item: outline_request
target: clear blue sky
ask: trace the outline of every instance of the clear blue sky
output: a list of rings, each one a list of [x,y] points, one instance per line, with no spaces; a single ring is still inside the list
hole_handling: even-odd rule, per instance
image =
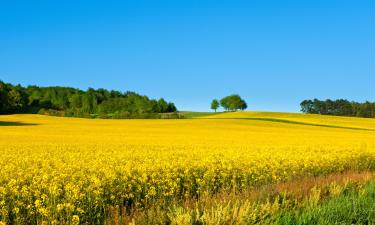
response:
[[[253,0],[249,1],[227,0],[182,0],[82,1],[77,0],[51,1],[32,1],[2,0],[0,4],[0,79],[9,83],[69,86],[85,89],[89,87],[134,91],[156,98],[163,97],[174,102],[182,110],[208,110],[211,99],[234,93],[238,93],[246,99],[250,110],[289,111],[298,111],[300,101],[306,98],[345,98],[358,101],[369,100],[375,101],[375,0],[350,1],[314,0],[309,1]]]

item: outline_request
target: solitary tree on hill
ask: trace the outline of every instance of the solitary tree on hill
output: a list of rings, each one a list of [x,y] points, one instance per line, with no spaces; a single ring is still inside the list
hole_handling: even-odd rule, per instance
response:
[[[211,105],[211,109],[215,111],[216,112],[220,105],[219,101],[217,99],[213,99],[215,100],[212,100]]]

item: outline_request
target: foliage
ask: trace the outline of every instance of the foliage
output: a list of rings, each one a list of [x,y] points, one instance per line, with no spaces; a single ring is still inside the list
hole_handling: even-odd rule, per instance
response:
[[[116,115],[113,117],[136,118],[158,118],[157,113],[169,113],[178,111],[173,103],[167,102],[162,98],[158,100],[149,99],[147,96],[143,96],[133,92],[129,92],[121,93],[117,91],[110,91],[103,89],[94,89],[90,88],[86,91],[65,87],[45,87],[29,86],[25,88],[19,85],[15,86],[0,81],[0,114],[19,113],[37,113],[62,116],[91,117],[95,114],[102,118],[109,117],[109,115]]]
[[[227,111],[231,111],[244,110],[247,108],[247,104],[239,95],[235,94],[222,98],[220,101],[220,105]]]
[[[317,99],[312,100],[304,100],[301,104],[301,111],[305,113],[316,114],[328,115],[345,116],[350,116],[370,118],[375,118],[375,103],[370,102],[366,101],[365,103],[351,102],[347,100],[343,99],[333,100],[329,99],[322,101]]]
[[[280,188],[284,185],[289,185],[286,183],[274,186],[277,189],[268,189],[268,187],[250,192],[212,196],[214,197],[205,196],[197,200],[192,204],[189,202],[176,203],[164,209],[159,205],[154,205],[143,213],[136,216],[135,220],[135,224],[245,224],[283,224],[287,225],[292,224],[351,224],[351,221],[356,221],[356,224],[368,224],[375,220],[375,214],[369,212],[374,205],[374,195],[367,195],[368,190],[374,191],[374,183],[370,181],[371,178],[363,180],[353,180],[352,177],[347,177],[345,181],[338,183],[335,181],[329,183],[323,184],[318,183],[313,186],[306,189],[300,195],[297,187],[286,189]],[[358,193],[367,193],[365,194],[358,198]],[[126,216],[120,222],[126,222]],[[342,204],[343,199],[347,200]],[[260,195],[255,198],[254,195]],[[356,214],[360,211],[360,215]]]
[[[344,193],[322,204],[308,207],[298,210],[293,210],[285,212],[277,216],[271,224],[278,224],[282,225],[293,224],[315,224],[319,225],[332,224],[356,224],[360,225],[375,224],[375,215],[374,211],[375,203],[375,183],[373,182],[358,191],[357,190],[341,191]]]
[[[212,100],[211,105],[211,109],[215,111],[216,112],[220,105],[219,101],[217,99],[213,99],[215,100]]]
[[[103,224],[114,211],[124,216],[132,209],[139,212],[161,202],[167,206],[172,202],[208,198],[221,193],[237,193],[266,184],[274,184],[304,177],[309,177],[350,170],[357,171],[375,169],[375,132],[368,130],[356,130],[274,122],[270,121],[256,121],[241,119],[219,119],[245,117],[252,113],[238,112],[213,115],[214,119],[174,120],[91,120],[76,118],[60,118],[37,115],[8,115],[0,117],[1,121],[8,122],[17,121],[19,125],[0,127],[0,220],[12,224],[70,224],[74,222],[84,224]],[[361,127],[375,130],[375,122],[369,119],[328,117],[316,115],[302,115],[257,113],[257,117],[292,117],[305,123],[313,123],[318,120],[322,123]],[[169,213],[170,220],[185,221],[189,219],[182,208]],[[221,216],[216,213],[226,212],[226,205],[220,205],[204,218],[212,222]],[[257,208],[260,212],[265,209],[277,212],[273,201],[267,205]],[[237,213],[236,209],[228,211],[232,213]],[[227,219],[229,214],[223,214]]]

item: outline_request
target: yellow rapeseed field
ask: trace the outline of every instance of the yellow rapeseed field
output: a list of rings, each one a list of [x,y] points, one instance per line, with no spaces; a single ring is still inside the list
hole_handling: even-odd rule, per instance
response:
[[[107,120],[51,117],[36,115],[14,115],[0,116],[0,223],[29,224],[56,223],[102,223],[111,207],[116,207],[125,210],[132,207],[143,207],[153,202],[192,198],[224,191],[232,192],[268,183],[285,181],[305,176],[312,176],[347,170],[367,170],[375,167],[375,119],[367,119],[279,113],[238,112],[220,114],[201,118],[180,120]]]

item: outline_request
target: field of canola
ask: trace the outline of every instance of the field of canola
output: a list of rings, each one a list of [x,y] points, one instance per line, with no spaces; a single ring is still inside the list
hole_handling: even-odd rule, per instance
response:
[[[367,119],[279,113],[237,112],[184,120],[107,120],[51,117],[36,115],[14,115],[0,116],[0,224],[58,224],[103,223],[110,207],[122,208],[122,212],[134,207],[142,208],[157,201],[164,201],[189,199],[221,192],[234,192],[265,184],[291,180],[300,177],[313,176],[348,170],[365,170],[375,168],[375,120]]]

